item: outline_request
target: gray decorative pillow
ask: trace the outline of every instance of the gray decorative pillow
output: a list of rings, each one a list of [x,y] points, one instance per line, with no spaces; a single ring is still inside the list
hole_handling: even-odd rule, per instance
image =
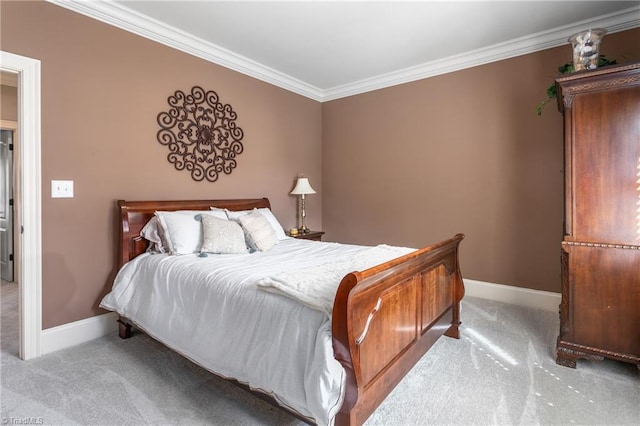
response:
[[[275,231],[265,216],[256,209],[254,209],[251,213],[241,216],[237,219],[244,230],[247,242],[250,248],[260,251],[269,251],[278,241]]]
[[[185,254],[198,253],[201,249],[203,238],[200,217],[205,215],[216,216],[222,219],[227,219],[225,212],[208,211],[181,210],[179,211],[156,211],[155,215],[158,219],[160,227],[159,234],[161,238],[164,249],[172,255],[180,255]]]
[[[245,236],[243,230],[239,224],[233,221],[203,214],[202,216],[203,238],[201,253],[230,254],[238,254],[247,253],[247,249],[245,241]]]

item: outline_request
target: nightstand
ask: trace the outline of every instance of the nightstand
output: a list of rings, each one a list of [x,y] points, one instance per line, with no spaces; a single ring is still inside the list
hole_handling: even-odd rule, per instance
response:
[[[325,233],[322,231],[313,231],[311,230],[305,233],[299,233],[296,235],[292,235],[288,232],[285,234],[294,238],[312,240],[317,241],[321,241],[322,239],[322,235]]]

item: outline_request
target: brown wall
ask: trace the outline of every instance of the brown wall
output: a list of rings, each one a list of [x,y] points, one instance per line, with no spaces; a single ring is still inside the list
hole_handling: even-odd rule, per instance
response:
[[[0,85],[0,119],[10,121],[17,121],[17,87],[15,87],[4,85]]]
[[[557,74],[557,67],[571,60],[571,49],[568,45],[343,99],[323,104],[323,224],[327,239],[352,243],[372,244],[381,242],[419,247],[460,232],[467,234],[461,249],[461,269],[465,278],[556,292],[560,290],[560,245],[563,227],[562,118],[555,103],[548,104],[540,118],[533,112]],[[605,36],[600,52],[621,62],[640,60],[640,29]]]
[[[115,200],[192,199],[269,196],[275,214],[285,227],[296,226],[296,198],[288,195],[298,173],[306,173],[318,194],[308,198],[308,224],[313,228],[321,228],[322,185],[321,176],[321,105],[317,102],[167,47],[54,5],[42,2],[2,2],[1,29],[2,50],[40,60],[42,76],[42,171],[43,329],[104,313],[97,306],[114,278],[116,231]],[[237,125],[244,130],[244,152],[238,157],[238,166],[231,175],[224,175],[215,183],[193,181],[187,172],[176,170],[166,159],[168,150],[156,141],[158,113],[168,109],[167,98],[177,90],[189,91],[194,84],[216,91],[224,103],[230,103],[238,115]],[[75,180],[75,199],[51,199],[50,184],[51,179]]]

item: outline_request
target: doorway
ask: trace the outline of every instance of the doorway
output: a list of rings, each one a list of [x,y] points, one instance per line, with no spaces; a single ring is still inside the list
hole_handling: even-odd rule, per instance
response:
[[[14,234],[14,240],[19,251],[14,268],[19,282],[19,357],[24,360],[41,356],[42,308],[42,290],[41,191],[41,64],[39,60],[18,55],[0,50],[0,70],[16,77],[18,90],[17,98],[18,110],[16,151],[20,154],[15,160],[16,178],[14,184],[14,227],[20,231]]]
[[[14,143],[17,127],[17,122],[10,123],[3,120],[0,126],[0,280],[7,282],[14,282],[14,223],[13,219],[14,213],[13,209],[14,205],[13,192],[14,194],[14,176],[13,172],[14,152]]]
[[[14,237],[15,233],[13,197],[14,191],[14,148],[17,148],[18,110],[17,100],[18,96],[17,78],[13,75],[4,72],[0,74],[0,96],[2,100],[2,111],[0,117],[0,286],[0,295],[2,308],[1,317],[1,337],[0,346],[3,356],[19,357],[20,351],[19,283],[15,274],[14,261]]]

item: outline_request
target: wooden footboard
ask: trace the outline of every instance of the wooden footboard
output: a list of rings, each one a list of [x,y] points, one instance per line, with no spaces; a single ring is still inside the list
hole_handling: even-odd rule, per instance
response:
[[[360,425],[364,422],[405,375],[428,350],[442,334],[459,339],[459,304],[465,292],[459,268],[458,247],[464,236],[459,234],[452,238],[367,270],[349,274],[341,281],[334,304],[332,323],[334,356],[344,367],[347,377],[345,401],[336,419],[336,424]]]

